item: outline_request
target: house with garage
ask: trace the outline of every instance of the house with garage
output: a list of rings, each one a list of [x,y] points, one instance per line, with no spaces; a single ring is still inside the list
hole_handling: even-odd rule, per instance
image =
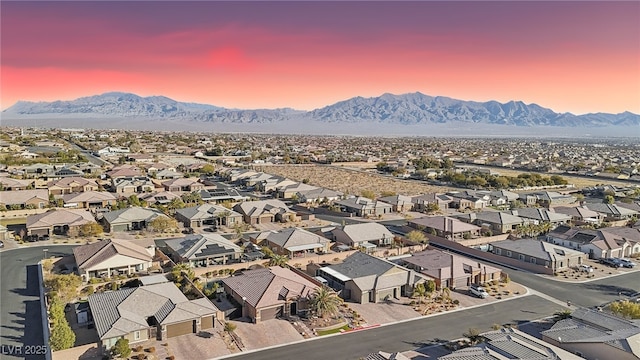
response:
[[[26,190],[30,188],[33,188],[35,180],[31,179],[16,179],[4,176],[0,176],[0,191],[11,191]]]
[[[27,209],[31,208],[36,209],[44,209],[49,203],[49,195],[47,189],[33,189],[30,190],[4,191],[0,193],[0,204],[10,210],[17,209]]]
[[[632,228],[620,227],[615,227],[603,228],[596,230],[565,226],[560,226],[546,235],[545,240],[549,242],[571,248],[582,252],[588,255],[590,259],[596,259],[616,257],[627,257],[640,252],[640,230]]]
[[[194,234],[181,238],[170,239],[164,240],[163,251],[176,263],[186,263],[193,267],[206,267],[212,265],[221,265],[240,261],[242,253],[242,249],[234,243],[218,234]]]
[[[209,203],[237,202],[246,201],[248,197],[241,195],[237,190],[229,188],[218,188],[214,189],[201,190],[196,192],[204,202]]]
[[[636,320],[629,320],[620,318],[608,313],[586,308],[578,308],[572,312],[570,318],[558,321],[550,329],[541,332],[542,340],[554,345],[588,360],[605,359],[636,360],[640,358],[640,323]]]
[[[482,228],[482,233],[489,233],[490,235],[510,233],[526,223],[526,222],[523,218],[502,212],[492,211],[482,211],[478,212],[468,213],[451,216],[467,223],[473,224]]]
[[[540,191],[538,192],[534,192],[524,193],[520,194],[519,199],[520,200],[527,205],[537,205],[548,208],[551,206],[566,205],[571,204],[576,202],[576,197],[552,191]]]
[[[331,231],[331,235],[334,241],[337,243],[343,244],[353,249],[359,249],[363,248],[368,249],[374,249],[378,246],[390,245],[395,237],[384,225],[374,222],[369,223],[349,224],[336,228]]]
[[[67,235],[71,229],[73,231],[78,231],[81,226],[87,224],[96,223],[94,216],[88,211],[84,209],[55,209],[44,213],[27,216],[26,223],[27,235],[35,235],[39,236],[48,235]]]
[[[639,212],[634,210],[615,205],[616,204],[593,203],[583,205],[588,209],[597,212],[605,216],[605,221],[610,221],[629,220],[634,216],[638,216]]]
[[[144,247],[131,240],[109,239],[78,246],[73,249],[73,253],[78,272],[82,277],[85,282],[91,278],[108,277],[121,274],[126,275],[148,271],[152,264],[155,251],[155,246]]]
[[[109,178],[113,180],[120,178],[129,177],[129,178],[143,176],[143,171],[137,166],[125,164],[119,165],[114,167],[106,173]]]
[[[493,254],[539,266],[548,269],[554,273],[564,271],[577,266],[581,265],[586,257],[585,253],[547,242],[528,238],[498,241],[489,244],[489,249]]]
[[[96,208],[104,208],[113,205],[117,203],[117,199],[111,192],[88,191],[84,192],[66,194],[59,197],[63,202],[63,206],[66,208],[81,208],[85,209]]]
[[[437,289],[447,288],[454,289],[462,287],[466,287],[472,284],[482,284],[494,280],[499,280],[502,273],[500,269],[463,256],[436,249],[429,249],[424,251],[412,254],[411,256],[398,259],[398,264],[415,271],[427,277],[435,282]]]
[[[239,274],[228,277],[222,280],[225,293],[232,298],[241,308],[241,316],[250,318],[252,322],[257,323],[267,320],[294,315],[301,315],[309,311],[309,303],[314,292],[322,285],[289,269],[277,266],[269,268],[262,268],[244,271]]]
[[[427,212],[434,208],[437,210],[445,210],[451,207],[451,203],[453,202],[453,198],[447,194],[437,193],[428,193],[421,195],[412,197],[413,211],[426,213]]]
[[[155,187],[151,179],[145,176],[138,176],[134,177],[119,177],[112,180],[112,191],[123,196],[129,196],[135,194],[147,193],[154,191]]]
[[[317,190],[318,187],[299,182],[295,182],[292,184],[286,183],[281,185],[276,183],[275,189],[277,198],[286,199],[292,199],[296,197],[298,192],[303,192]]]
[[[101,215],[102,216],[100,220],[107,232],[132,231],[138,231],[147,229],[151,221],[158,217],[169,217],[157,209],[137,207],[131,207],[129,208],[107,212]]]
[[[164,187],[165,191],[174,192],[191,192],[195,191],[204,190],[205,186],[196,179],[192,178],[177,178],[168,180],[162,182],[162,186]]]
[[[168,205],[174,201],[178,201],[182,202],[181,196],[175,193],[167,191],[160,191],[158,192],[150,192],[137,195],[139,199],[144,201],[148,205]]]
[[[412,197],[404,195],[397,195],[393,196],[382,197],[377,200],[392,205],[392,211],[400,213],[405,213],[403,212],[411,211],[413,207]]]
[[[316,188],[314,189],[299,191],[296,194],[298,202],[305,203],[314,203],[318,204],[323,203],[331,203],[338,200],[342,198],[344,194],[342,192],[336,191],[330,189],[322,188]]]
[[[522,208],[520,209],[504,211],[512,215],[517,216],[522,218],[526,221],[532,224],[538,225],[544,223],[548,223],[551,225],[551,229],[563,224],[569,224],[573,218],[569,215],[554,212],[546,209],[540,208]]]
[[[316,270],[316,275],[327,281],[327,285],[336,290],[343,299],[359,303],[379,303],[391,298],[398,298],[402,296],[411,296],[414,286],[418,283],[424,282],[426,278],[412,270],[403,267],[386,260],[361,252],[356,252],[346,258],[339,264],[322,267]]]
[[[233,227],[242,223],[242,215],[223,206],[208,204],[203,204],[198,206],[185,208],[176,210],[175,216],[178,221],[184,224],[185,227],[197,228],[207,225],[211,225]]]
[[[464,222],[453,217],[441,216],[434,216],[430,217],[426,216],[408,221],[409,226],[425,232],[431,234],[451,240],[455,240],[468,239],[480,236],[482,228],[478,226]]]
[[[252,242],[262,247],[266,246],[276,254],[288,256],[290,259],[312,255],[328,253],[331,241],[328,239],[314,233],[296,227],[285,229],[278,231],[269,231],[260,233],[251,237]]]
[[[554,212],[571,216],[573,224],[578,225],[599,225],[605,220],[605,215],[589,209],[585,207],[575,207],[560,206],[552,208]]]
[[[201,298],[190,300],[171,282],[164,282],[134,288],[130,288],[93,294],[88,297],[89,306],[98,336],[98,347],[104,354],[108,353],[118,340],[122,338],[126,339],[132,344],[152,339],[163,341],[177,336],[197,333],[214,327],[216,314],[218,310],[208,298]]]
[[[252,225],[275,222],[291,222],[296,220],[296,213],[290,209],[286,204],[279,200],[271,199],[272,200],[250,201],[244,202],[237,204],[233,207],[233,210],[242,215],[244,221],[248,224]]]
[[[353,214],[360,217],[379,216],[392,213],[392,205],[379,201],[374,200],[364,197],[353,197],[334,202],[335,205],[340,207],[341,211]]]
[[[92,179],[87,179],[80,177],[66,177],[59,180],[50,181],[46,184],[50,195],[58,195],[91,191],[98,191],[99,187],[97,183]]]

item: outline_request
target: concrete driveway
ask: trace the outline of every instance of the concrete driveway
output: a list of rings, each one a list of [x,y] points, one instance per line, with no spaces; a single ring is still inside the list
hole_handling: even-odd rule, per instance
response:
[[[391,323],[398,321],[420,317],[422,315],[414,310],[412,306],[405,305],[401,303],[391,302],[387,303],[369,303],[365,304],[347,303],[349,307],[361,315],[368,325],[375,325]]]
[[[237,326],[235,332],[241,339],[246,350],[253,350],[276,345],[285,344],[304,339],[304,337],[294,328],[292,324],[285,320],[275,319],[271,319],[256,324],[240,321],[229,321]]]
[[[220,333],[221,328],[214,329],[210,329],[204,332],[210,334],[210,337],[202,336],[195,334],[191,334],[174,337],[166,340],[167,346],[167,352],[175,357],[175,359],[190,360],[202,360],[220,357],[226,355],[232,354],[232,351],[226,344]],[[217,322],[215,326],[220,326]]]

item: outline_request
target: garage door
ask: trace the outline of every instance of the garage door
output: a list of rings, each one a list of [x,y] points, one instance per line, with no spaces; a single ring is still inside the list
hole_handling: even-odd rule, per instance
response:
[[[272,319],[274,319],[279,316],[282,316],[283,311],[282,310],[282,306],[274,308],[266,309],[261,310],[261,319],[262,321]]]
[[[384,289],[386,290],[382,290],[378,291],[377,296],[377,302],[381,302],[385,301],[386,296],[387,297],[390,299],[394,297],[394,289]]]
[[[184,321],[186,322],[169,325],[167,327],[167,337],[171,338],[172,337],[193,333],[193,321]]]
[[[213,316],[206,316],[208,317],[203,317],[201,320],[201,328],[204,329],[208,329],[213,328]]]

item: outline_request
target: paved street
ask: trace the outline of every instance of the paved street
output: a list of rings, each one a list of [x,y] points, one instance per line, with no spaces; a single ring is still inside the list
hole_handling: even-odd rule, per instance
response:
[[[0,252],[0,359],[4,360],[15,359],[44,359],[44,355],[26,355],[27,350],[37,349],[31,346],[43,346],[43,336],[40,305],[38,283],[37,267],[35,265],[44,255],[43,248],[48,248],[48,256],[58,256],[71,253],[72,246],[51,246],[47,247],[33,247],[4,251]]]

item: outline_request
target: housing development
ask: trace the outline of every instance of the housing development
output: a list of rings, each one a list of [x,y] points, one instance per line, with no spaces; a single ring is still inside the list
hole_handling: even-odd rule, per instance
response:
[[[600,140],[570,139],[491,139],[310,136],[2,127],[0,138],[0,220],[2,359],[26,357],[53,359],[204,359],[234,357],[241,359],[290,358],[327,359],[640,359],[640,290],[636,262],[640,255],[640,145],[633,139]],[[29,301],[24,315],[18,307]],[[22,321],[23,327],[4,326]]]

